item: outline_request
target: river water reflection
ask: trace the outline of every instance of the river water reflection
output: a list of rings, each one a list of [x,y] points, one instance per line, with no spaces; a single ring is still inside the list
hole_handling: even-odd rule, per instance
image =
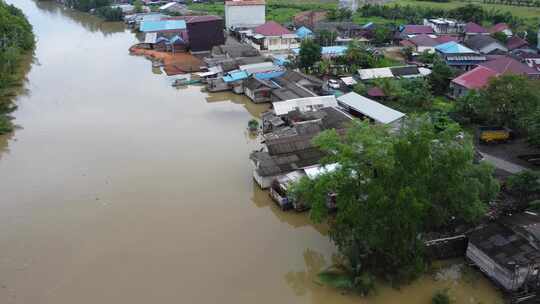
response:
[[[176,90],[170,86],[171,78],[153,72],[149,60],[128,55],[128,47],[136,42],[136,37],[119,23],[107,23],[50,2],[22,0],[8,0],[23,9],[34,26],[38,39],[34,63],[28,76],[27,93],[17,99],[16,123],[22,127],[0,143],[0,302],[28,304],[145,303],[427,303],[434,290],[448,286],[459,303],[495,303],[499,296],[480,275],[471,280],[434,281],[430,275],[399,291],[381,286],[376,296],[365,298],[343,293],[312,283],[316,273],[331,263],[335,250],[328,240],[325,227],[311,225],[305,215],[280,212],[270,201],[267,194],[253,184],[248,154],[259,147],[258,140],[249,136],[245,130],[248,120],[259,115],[267,107],[253,104],[241,96],[230,94],[206,94],[197,86]]]

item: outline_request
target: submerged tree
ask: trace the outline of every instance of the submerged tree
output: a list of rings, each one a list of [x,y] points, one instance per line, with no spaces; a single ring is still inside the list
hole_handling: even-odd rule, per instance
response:
[[[473,164],[473,147],[470,139],[464,137],[458,126],[454,124],[443,130],[435,128],[427,116],[409,118],[396,134],[385,127],[364,122],[355,122],[346,135],[341,137],[335,130],[326,131],[316,138],[315,144],[329,155],[324,163],[339,163],[337,170],[321,175],[316,180],[303,179],[293,187],[293,196],[312,205],[311,218],[318,222],[328,219],[327,199],[329,193],[336,193],[337,214],[329,220],[331,228],[330,236],[349,263],[351,271],[357,276],[366,272],[381,274],[390,280],[410,280],[423,271],[424,265],[422,234],[459,223],[473,223],[484,214],[487,204],[498,193],[498,184],[492,177],[493,169],[488,164]]]

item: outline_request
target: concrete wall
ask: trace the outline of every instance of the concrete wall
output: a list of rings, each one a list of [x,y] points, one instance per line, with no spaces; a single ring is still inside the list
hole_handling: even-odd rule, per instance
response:
[[[225,25],[228,30],[232,27],[255,27],[263,24],[266,22],[265,11],[265,5],[258,5],[236,6],[229,6],[225,5]]]

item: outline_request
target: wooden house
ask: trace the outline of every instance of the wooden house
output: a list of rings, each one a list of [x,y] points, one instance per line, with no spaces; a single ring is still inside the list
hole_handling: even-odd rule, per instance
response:
[[[537,288],[540,265],[540,216],[527,212],[504,217],[497,221],[475,231],[470,234],[466,253],[466,257],[491,279],[507,292],[526,291],[533,288]]]

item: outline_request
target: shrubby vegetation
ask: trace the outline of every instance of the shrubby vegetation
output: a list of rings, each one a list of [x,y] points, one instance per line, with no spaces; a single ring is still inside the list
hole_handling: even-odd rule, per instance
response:
[[[399,132],[393,133],[385,126],[373,125],[366,121],[354,123],[345,136],[339,136],[335,130],[324,131],[315,140],[315,145],[328,154],[323,164],[338,163],[339,167],[333,172],[324,174],[313,180],[303,179],[293,187],[293,197],[311,205],[311,218],[317,222],[328,221],[330,225],[330,237],[346,259],[347,273],[357,281],[367,274],[378,275],[394,283],[404,282],[414,278],[425,270],[426,261],[424,256],[422,236],[431,231],[451,230],[455,225],[477,222],[486,210],[488,202],[498,194],[499,186],[492,176],[493,168],[486,163],[474,164],[472,140],[464,135],[457,124],[448,124],[445,129],[436,128],[428,116],[412,117],[406,121]],[[328,193],[336,193],[337,213],[330,218],[326,203]]]
[[[123,14],[122,9],[118,8],[113,8],[109,6],[103,6],[105,7],[100,7],[96,9],[95,13],[100,17],[106,20],[107,21],[121,21],[123,17]]]
[[[12,88],[18,85],[21,81],[21,77],[19,72],[20,64],[23,59],[24,55],[33,50],[35,43],[35,39],[32,31],[32,27],[21,10],[0,0],[0,134],[12,131],[13,127],[8,114],[16,108],[8,97],[11,93]]]
[[[85,12],[89,12],[94,9],[97,9],[103,7],[108,6],[112,3],[111,2],[110,0],[66,0],[66,5],[77,10]]]
[[[529,141],[534,145],[540,146],[540,136],[538,132],[540,128],[540,84],[523,76],[511,75],[505,75],[491,79],[487,88],[482,90],[470,92],[465,96],[456,101],[458,112],[476,122],[500,126],[504,126],[524,131],[528,134]]]
[[[358,12],[362,17],[381,17],[390,20],[404,20],[409,23],[421,24],[424,18],[430,18],[434,16],[454,18],[468,22],[473,22],[480,23],[485,22],[493,24],[503,22],[510,24],[514,27],[525,24],[525,20],[515,16],[508,12],[502,12],[495,9],[487,10],[480,6],[473,4],[469,4],[449,10],[429,7],[404,5],[370,5],[368,4],[359,9]]]

